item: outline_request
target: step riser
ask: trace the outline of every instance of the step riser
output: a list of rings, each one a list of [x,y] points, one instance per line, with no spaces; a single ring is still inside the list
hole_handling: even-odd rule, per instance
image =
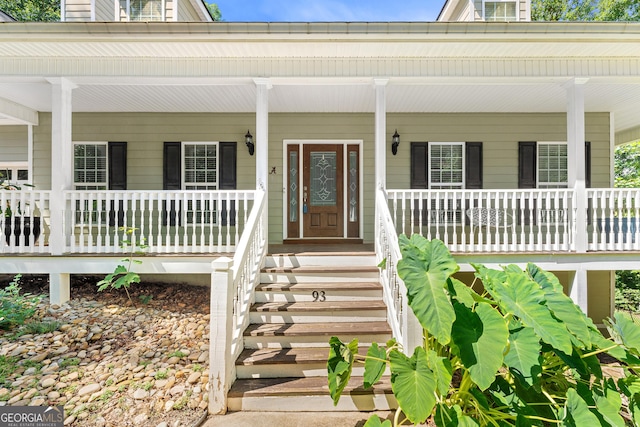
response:
[[[236,398],[229,398],[228,403],[228,410],[232,412],[237,411],[252,411],[267,412],[271,411],[282,412],[334,412],[357,411],[363,412],[380,410],[381,411],[395,410],[398,406],[396,399],[392,394],[386,394],[381,393],[373,395],[343,395],[339,401],[338,405],[334,406],[331,398],[327,395],[305,395],[274,397],[269,396]]]
[[[255,302],[259,303],[270,302],[314,302],[317,297],[314,297],[313,291],[298,292],[256,292],[255,297]],[[323,292],[327,302],[336,301],[378,301],[382,299],[382,291],[363,291],[359,292],[339,291],[332,290]],[[319,298],[323,289],[319,286],[317,290]]]
[[[381,321],[386,319],[386,310],[362,310],[364,311],[352,310],[354,311],[322,312],[316,313],[304,312],[288,314],[284,313],[264,313],[250,312],[250,323],[254,324],[267,323],[276,323],[280,324],[291,323],[306,323],[329,322],[356,322]]]
[[[332,283],[341,282],[358,282],[378,280],[380,274],[374,271],[368,272],[333,272],[328,270],[323,273],[298,273],[294,272],[286,273],[277,273],[261,272],[260,276],[262,284],[288,283],[286,284],[303,283],[330,282]]]
[[[305,255],[301,256],[293,255],[283,255],[279,256],[267,256],[265,259],[265,268],[274,268],[278,267],[282,268],[289,267],[312,266],[341,266],[345,267],[356,266],[366,266],[377,265],[376,259],[375,255],[347,256],[329,255],[321,256]]]
[[[312,377],[327,377],[327,369],[326,362],[322,363],[304,364],[257,365],[247,366],[236,366],[236,372],[237,378],[241,379],[260,378],[284,378],[293,377],[297,378]],[[364,368],[361,364],[360,366],[354,366],[352,372],[353,376],[364,376]],[[327,356],[329,352],[327,348]]]
[[[289,348],[329,347],[329,340],[331,335],[325,336],[298,336],[294,337],[278,336],[244,336],[245,349],[257,349],[272,348],[276,349]],[[370,346],[372,342],[385,343],[392,337],[387,334],[360,334],[356,336],[338,336],[342,342],[349,342],[357,337],[361,346]]]

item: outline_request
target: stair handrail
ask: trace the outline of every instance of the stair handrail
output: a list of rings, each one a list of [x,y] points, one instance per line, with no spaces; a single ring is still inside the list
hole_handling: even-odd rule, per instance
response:
[[[385,189],[379,189],[376,195],[376,229],[375,250],[378,263],[384,262],[385,267],[380,269],[380,277],[383,288],[383,297],[387,306],[388,318],[394,338],[404,347],[406,335],[405,330],[407,305],[405,296],[406,290],[404,283],[397,275],[397,263],[401,258],[397,235],[387,204],[387,195]]]
[[[409,308],[407,300],[407,291],[404,283],[397,273],[397,266],[402,257],[399,245],[397,232],[388,205],[388,196],[384,188],[379,188],[376,194],[375,233],[375,249],[377,262],[385,264],[380,269],[380,280],[383,287],[383,296],[387,309],[387,316],[394,337],[401,346],[406,354],[410,354],[415,346],[422,344],[423,330],[414,314]]]
[[[243,334],[250,321],[250,307],[254,300],[256,286],[260,280],[260,271],[266,255],[267,245],[266,226],[267,222],[266,196],[264,190],[257,190],[252,208],[233,258],[221,257],[212,262],[212,266],[210,314],[211,318],[210,339],[209,412],[216,414],[227,413],[228,392],[236,377],[235,363],[243,348]]]
[[[254,299],[255,288],[259,282],[260,271],[266,252],[266,235],[264,231],[267,219],[265,190],[257,190],[253,208],[251,212],[245,229],[242,235],[233,258],[233,279],[236,292],[234,299],[235,308],[234,315],[235,319],[234,330],[239,331],[239,335],[234,337],[232,350],[235,357],[239,355],[243,348],[242,333],[249,323],[249,309]]]

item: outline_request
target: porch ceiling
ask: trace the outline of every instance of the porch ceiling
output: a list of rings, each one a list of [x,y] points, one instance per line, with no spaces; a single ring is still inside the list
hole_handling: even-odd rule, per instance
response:
[[[486,81],[458,81],[447,79],[431,82],[404,81],[400,79],[391,79],[387,91],[387,113],[430,112],[438,113],[527,112],[563,112],[567,106],[563,84],[566,80],[513,81],[494,79]],[[251,80],[216,83],[207,83],[175,80],[152,84],[134,84],[130,82],[94,81],[84,83],[78,78],[78,86],[73,92],[73,111],[78,112],[255,112],[256,89]],[[269,111],[273,113],[306,112],[374,113],[375,101],[372,79],[354,80],[340,84],[330,84],[326,80],[297,82],[290,80],[281,84],[277,79],[269,93]],[[640,125],[640,82],[607,82],[592,80],[585,85],[585,108],[587,112],[614,112],[616,132]],[[0,77],[0,97],[35,111],[51,112],[51,86],[43,79],[39,81],[3,81]],[[0,124],[21,123],[9,117],[4,119],[0,110]]]
[[[586,112],[614,112],[616,133],[640,128],[640,24],[620,23],[226,23],[201,24],[185,23],[65,23],[45,24],[15,23],[0,26],[0,98],[30,111],[51,111],[51,87],[46,77],[66,77],[78,87],[72,92],[74,112],[255,112],[256,92],[252,77],[269,77],[273,87],[269,94],[269,111],[274,113],[293,112],[375,112],[374,77],[389,77],[386,108],[389,113],[420,112],[452,113],[461,112],[564,112],[567,104],[563,84],[573,78],[591,76],[585,87]],[[20,119],[0,107],[0,124]]]

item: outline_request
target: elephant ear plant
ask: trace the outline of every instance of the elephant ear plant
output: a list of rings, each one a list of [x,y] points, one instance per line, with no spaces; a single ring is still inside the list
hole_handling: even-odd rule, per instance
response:
[[[563,293],[562,286],[554,275],[530,263],[524,271],[513,264],[497,270],[474,264],[476,282],[481,282],[483,290],[479,292],[451,276],[460,269],[443,243],[416,235],[410,238],[400,236],[402,259],[398,264],[398,273],[406,285],[408,303],[424,330],[424,345],[415,349],[409,357],[393,339],[384,348],[374,343],[365,356],[359,356],[357,338],[347,345],[335,337],[331,337],[329,358],[327,362],[330,394],[336,405],[350,377],[354,363],[364,362],[364,383],[367,388],[379,381],[388,366],[390,372],[392,389],[399,406],[394,419],[394,425],[424,423],[430,416],[438,427],[473,426],[611,426],[640,425],[640,379],[636,374],[640,366],[640,326],[627,314],[617,313],[607,323],[612,339],[605,338],[590,319]],[[625,375],[618,379],[605,376],[600,358],[614,360],[623,366]],[[374,414],[364,426],[391,426],[391,420],[383,421]]]

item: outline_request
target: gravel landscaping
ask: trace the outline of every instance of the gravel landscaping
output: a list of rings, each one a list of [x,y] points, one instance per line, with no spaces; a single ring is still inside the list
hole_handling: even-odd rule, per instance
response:
[[[65,410],[65,426],[196,426],[205,416],[208,404],[209,346],[209,288],[177,284],[138,284],[131,288],[133,304],[127,299],[123,290],[97,293],[95,283],[101,278],[79,277],[72,280],[71,301],[61,306],[50,306],[46,295],[37,307],[37,311],[26,327],[0,332],[0,405],[63,405]],[[36,294],[46,294],[48,288],[45,277],[28,277],[21,281],[22,290]]]

